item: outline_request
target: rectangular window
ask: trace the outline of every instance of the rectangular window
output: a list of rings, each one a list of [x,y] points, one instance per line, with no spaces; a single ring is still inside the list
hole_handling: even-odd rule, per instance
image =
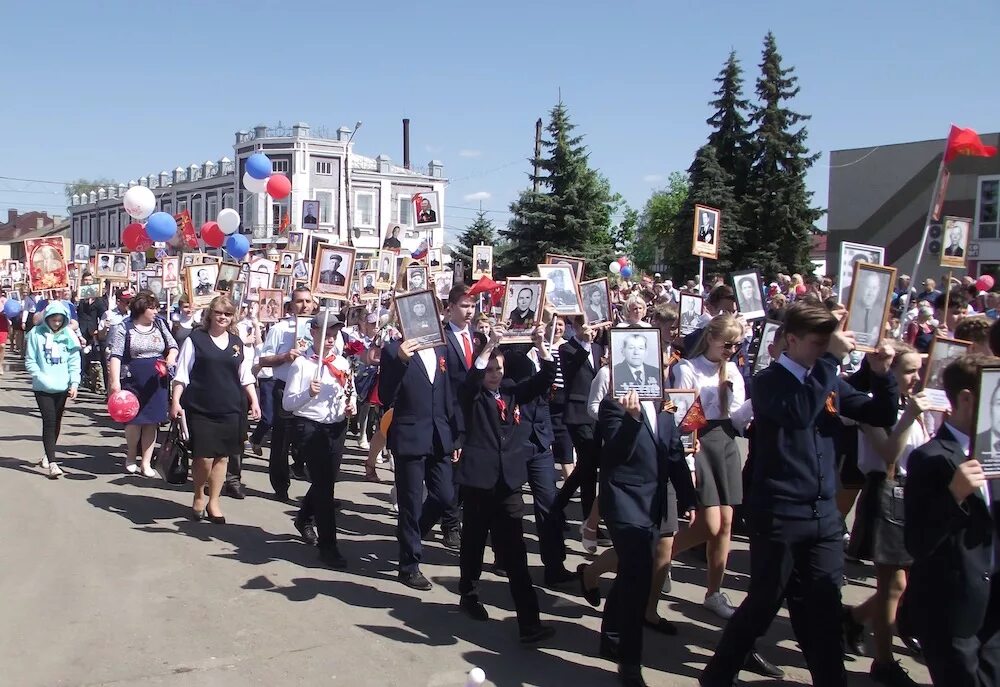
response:
[[[204,206],[204,202],[201,197],[195,196],[191,201],[192,213],[191,211],[193,227],[200,227],[205,221]]]
[[[413,212],[412,195],[402,195],[402,194],[397,197],[398,213],[398,222],[402,225],[408,227],[413,226]]]
[[[187,199],[177,200],[177,214],[181,213],[188,208],[188,203]]]
[[[976,225],[976,236],[981,239],[993,239],[1000,238],[1000,176],[984,176],[979,178],[975,217],[974,221]]]
[[[277,173],[287,173],[289,170],[289,163],[287,159],[283,160],[272,160],[272,172]]]
[[[218,200],[218,196],[215,192],[207,196],[206,205],[206,215],[207,221],[214,221],[219,212]]]
[[[229,192],[223,194],[222,204],[224,209],[225,208],[235,209],[235,198],[233,193]]]
[[[334,224],[333,216],[334,217],[333,203],[334,193],[327,191],[317,191],[315,195],[320,207],[319,217],[318,220],[320,224]]]
[[[375,229],[375,208],[376,194],[372,191],[356,191],[354,199],[354,213],[353,223],[355,227]]]
[[[272,222],[274,231],[274,235],[278,235],[281,231],[282,222],[289,212],[287,201],[280,202],[272,202]]]
[[[108,217],[106,213],[102,213],[100,217],[100,231],[99,244],[101,248],[106,248],[108,244]]]
[[[316,174],[321,175],[333,175],[333,166],[331,161],[322,161],[316,160]]]

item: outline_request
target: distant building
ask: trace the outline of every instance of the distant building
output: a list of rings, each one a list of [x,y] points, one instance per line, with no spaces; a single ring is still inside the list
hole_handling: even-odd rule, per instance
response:
[[[45,212],[30,211],[19,215],[16,209],[9,209],[7,221],[0,224],[0,259],[12,259],[23,261],[25,257],[23,242],[26,239],[58,235],[62,234],[68,236],[69,220],[58,216],[50,216]]]
[[[894,266],[902,273],[910,274],[920,244],[934,183],[945,147],[945,139],[833,151],[830,157],[827,263],[827,271],[836,274],[838,269],[840,244],[845,241],[886,246],[886,264]],[[973,218],[973,226],[968,249],[968,273],[975,275],[989,273],[1000,276],[1000,158],[958,157],[950,163],[950,177],[942,215]],[[948,270],[940,266],[942,246],[941,225],[934,222],[917,274],[911,275],[915,285],[928,276],[937,279]],[[984,144],[999,145],[1000,133],[981,135]],[[965,270],[955,270],[956,277],[965,274]]]

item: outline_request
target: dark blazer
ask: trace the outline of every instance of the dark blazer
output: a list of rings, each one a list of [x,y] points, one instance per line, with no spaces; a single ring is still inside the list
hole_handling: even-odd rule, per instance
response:
[[[995,607],[998,591],[991,559],[994,539],[1000,535],[1000,526],[979,492],[973,493],[961,503],[956,502],[948,487],[958,465],[967,459],[958,442],[946,426],[942,426],[935,438],[912,452],[909,458],[904,489],[905,546],[914,559],[900,612],[902,626],[912,630],[919,636],[930,630],[956,637],[971,637],[979,631],[987,616],[992,591]]]
[[[399,341],[386,343],[382,351],[378,392],[382,406],[394,408],[387,438],[387,446],[396,454],[416,456],[448,455],[456,448],[455,442],[459,434],[454,408],[456,404],[447,369],[446,345],[433,348],[437,366],[432,384],[417,352],[408,363],[399,358]],[[443,360],[445,370],[440,369]]]
[[[530,423],[532,427],[530,438],[535,447],[535,453],[550,451],[555,440],[552,424],[549,398],[551,394],[547,392],[530,401],[521,404],[522,420]],[[527,379],[536,374],[534,364],[524,351],[526,345],[516,345],[505,349],[505,376],[516,382]]]
[[[512,490],[518,490],[528,480],[527,461],[535,452],[529,440],[533,425],[522,415],[515,423],[515,409],[547,393],[556,373],[554,361],[542,361],[541,370],[532,376],[519,382],[506,378],[501,383],[500,394],[506,405],[506,421],[501,421],[494,394],[483,387],[485,371],[473,366],[459,390],[459,398],[466,430],[462,438],[462,453],[456,467],[455,483],[482,489],[490,489],[502,483]]]
[[[590,389],[603,354],[603,347],[595,342],[591,344],[591,353],[588,353],[575,338],[560,346],[559,351],[565,391],[566,403],[563,420],[566,425],[586,425],[595,423],[589,414],[588,407]]]
[[[469,368],[466,366],[464,348],[458,336],[453,332],[449,323],[445,322],[443,326],[447,348],[447,361],[448,375],[453,394],[453,398],[458,399],[458,392],[468,373]],[[475,350],[482,345],[482,335],[477,336],[477,332],[472,331],[470,345],[473,351],[473,360],[475,356]],[[463,431],[461,404],[456,404],[455,413],[459,434]]]
[[[602,517],[609,523],[638,527],[658,529],[666,508],[667,482],[672,483],[677,495],[679,511],[683,512],[695,506],[697,497],[686,462],[679,432],[675,426],[675,419],[672,413],[662,412],[657,415],[657,436],[653,434],[643,413],[638,421],[627,413],[622,405],[614,398],[608,397],[601,401],[598,424],[601,435],[606,438],[601,452],[599,505]]]

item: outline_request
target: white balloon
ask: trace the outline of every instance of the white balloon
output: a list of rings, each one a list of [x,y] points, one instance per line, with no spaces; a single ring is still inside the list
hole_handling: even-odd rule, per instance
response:
[[[235,209],[225,208],[219,212],[218,216],[216,221],[224,234],[231,235],[238,231],[241,220],[239,214]]]
[[[615,274],[619,274],[621,270],[621,265],[616,261],[609,264],[609,271]]]
[[[485,673],[481,668],[475,667],[469,672],[466,687],[477,687],[484,684],[486,679]]]
[[[243,186],[249,191],[253,193],[262,193],[266,192],[268,178],[262,179],[257,179],[249,175],[246,171],[243,176]]]
[[[156,203],[156,199],[153,193],[149,188],[142,186],[133,186],[127,190],[123,197],[123,206],[128,215],[133,218],[139,220],[143,220],[149,217],[155,209]]]

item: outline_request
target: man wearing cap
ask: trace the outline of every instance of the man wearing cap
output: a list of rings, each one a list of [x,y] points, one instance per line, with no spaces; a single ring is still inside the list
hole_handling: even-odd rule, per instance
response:
[[[309,467],[311,483],[295,521],[299,523],[315,517],[320,562],[334,568],[347,568],[347,561],[340,553],[337,543],[334,490],[340,467],[349,419],[356,411],[354,395],[348,395],[349,363],[343,355],[340,332],[344,324],[335,313],[328,311],[316,315],[308,322],[313,343],[310,350],[296,357],[290,365],[282,399],[283,409],[299,418],[300,440],[299,455]]]
[[[338,271],[343,260],[343,256],[337,253],[331,253],[326,268],[320,272],[319,282],[323,284],[338,286],[343,286],[346,282],[345,277]]]

